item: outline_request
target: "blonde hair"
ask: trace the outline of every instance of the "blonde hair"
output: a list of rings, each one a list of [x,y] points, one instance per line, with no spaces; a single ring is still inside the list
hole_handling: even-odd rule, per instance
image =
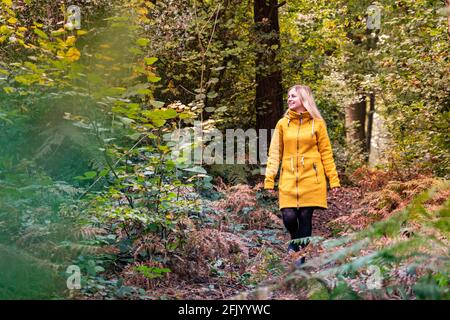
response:
[[[319,119],[323,120],[323,119],[319,110],[318,109],[314,100],[312,92],[309,86],[303,85],[295,85],[290,88],[289,88],[288,92],[292,90],[293,89],[295,89],[297,93],[298,93],[305,108],[314,120],[315,119]],[[284,115],[288,114],[289,108],[288,108],[284,114]]]

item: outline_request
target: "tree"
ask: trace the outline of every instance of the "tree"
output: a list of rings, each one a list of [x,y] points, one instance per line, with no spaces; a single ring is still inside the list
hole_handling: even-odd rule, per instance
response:
[[[346,138],[348,144],[356,143],[356,141],[364,143],[366,138],[365,130],[366,110],[366,95],[360,95],[357,101],[346,106],[345,111]]]
[[[445,0],[446,9],[447,19],[448,28],[447,30],[449,42],[450,40],[450,0]]]
[[[257,53],[255,62],[256,66],[256,94],[255,98],[256,126],[257,129],[270,129],[274,128],[277,122],[282,115],[283,94],[282,90],[282,76],[280,63],[277,56],[280,48],[280,31],[278,17],[278,8],[286,2],[279,4],[277,0],[254,0],[254,19],[257,45],[256,49]]]

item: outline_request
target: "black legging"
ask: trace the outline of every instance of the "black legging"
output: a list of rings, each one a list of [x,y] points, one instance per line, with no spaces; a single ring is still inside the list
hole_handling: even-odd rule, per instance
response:
[[[298,208],[281,208],[283,222],[285,226],[290,233],[291,239],[295,239],[307,237],[310,237],[312,233],[312,217],[315,207],[302,207]],[[299,244],[292,244],[291,246],[295,251],[299,250]],[[301,247],[303,248],[309,243],[301,243]]]

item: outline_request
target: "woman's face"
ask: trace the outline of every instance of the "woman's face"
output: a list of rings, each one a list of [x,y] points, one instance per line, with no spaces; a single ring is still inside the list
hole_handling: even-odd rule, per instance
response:
[[[292,88],[288,93],[287,103],[289,108],[295,110],[299,110],[304,109],[303,105],[300,99],[300,97],[295,88]]]

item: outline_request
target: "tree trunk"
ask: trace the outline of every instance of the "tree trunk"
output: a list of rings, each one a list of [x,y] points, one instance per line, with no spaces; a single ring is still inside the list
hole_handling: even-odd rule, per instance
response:
[[[450,42],[450,14],[447,10],[447,19],[448,27],[447,31],[448,33],[448,38]],[[450,11],[450,0],[445,0],[445,4],[448,11],[449,9]]]
[[[256,121],[256,129],[271,129],[275,128],[277,121],[281,118],[283,111],[283,100],[281,67],[277,57],[280,46],[279,30],[278,11],[278,0],[254,0],[254,16],[255,28],[256,48],[257,52],[256,57],[256,95],[255,99]]]
[[[369,104],[368,123],[367,128],[367,144],[366,142],[367,157],[369,157],[371,148],[372,126],[373,128],[373,114],[375,110],[375,94],[376,93],[372,92],[368,95],[370,99]]]
[[[345,112],[345,116],[346,136],[347,144],[352,144],[356,142],[360,142],[364,149],[366,147],[365,130],[366,106],[366,96],[361,96],[358,101],[347,106]]]

